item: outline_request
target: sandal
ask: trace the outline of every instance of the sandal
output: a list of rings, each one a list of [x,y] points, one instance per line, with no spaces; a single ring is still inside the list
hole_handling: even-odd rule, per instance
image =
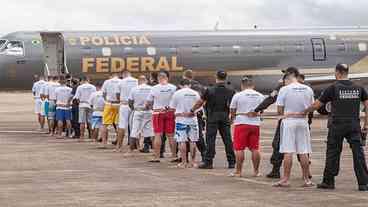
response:
[[[274,183],[272,186],[272,187],[276,187],[285,188],[290,187],[290,184],[281,182],[276,182],[278,183]]]

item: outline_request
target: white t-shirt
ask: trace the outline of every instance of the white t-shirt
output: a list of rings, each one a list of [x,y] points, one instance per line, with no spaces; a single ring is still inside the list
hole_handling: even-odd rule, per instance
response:
[[[175,86],[171,84],[164,84],[166,85],[160,84],[156,84],[158,85],[153,86],[152,90],[147,100],[149,101],[153,101],[153,109],[164,109],[164,108],[169,106],[170,104],[171,99],[176,90],[176,86]]]
[[[92,93],[96,92],[96,88],[94,85],[87,83],[85,83],[77,87],[76,93],[74,97],[74,99],[78,99],[80,103],[79,102],[79,107],[82,108],[90,108],[89,100]]]
[[[97,91],[93,93],[92,93],[89,100],[89,104],[92,106],[93,110],[93,116],[102,116],[105,103],[103,96],[103,95],[102,91]]]
[[[130,100],[134,101],[134,107],[137,108],[144,108],[147,98],[150,94],[152,90],[152,87],[146,84],[142,84],[138,86],[134,88],[133,88],[130,94],[129,99]]]
[[[56,96],[56,103],[57,105],[61,104],[62,105],[66,105],[70,104],[69,101],[72,96],[72,88],[68,87],[64,85],[61,85],[63,86],[58,87],[55,92]],[[57,106],[57,109],[68,109],[71,107],[63,107]]]
[[[35,95],[34,96],[35,99],[39,99],[43,91],[44,86],[47,85],[47,82],[43,80],[40,80],[38,81],[33,84],[32,91]]]
[[[60,86],[60,84],[56,82],[50,82],[46,88],[45,96],[46,95],[48,95],[50,101],[51,100],[56,100],[56,92],[55,94],[56,89]]]
[[[308,86],[303,84],[297,83],[293,83],[288,85],[281,88],[278,95],[276,103],[277,106],[282,106],[284,107],[284,111],[285,113],[296,112],[302,112],[314,103],[314,94],[312,89]]]
[[[247,89],[235,94],[232,99],[230,106],[231,109],[236,109],[236,113],[246,113],[254,111],[255,108],[260,104],[261,104],[265,97],[260,93],[252,89]],[[260,117],[250,117],[243,115],[238,115],[235,117],[234,124],[237,125],[243,124],[259,126],[261,122],[261,121]]]
[[[109,102],[114,102],[118,101],[116,95],[118,93],[119,89],[119,85],[121,81],[122,80],[117,77],[114,77],[110,79],[105,81],[101,89],[103,93],[106,93],[106,100]]]
[[[196,102],[200,100],[200,96],[199,93],[189,88],[184,88],[175,92],[170,103],[170,108],[171,108],[175,109],[175,113],[189,113],[192,108],[195,104]],[[196,124],[198,123],[197,116],[191,117],[179,117],[181,116],[176,117],[176,123],[189,124]]]
[[[135,78],[131,77],[127,77],[122,80],[119,85],[120,101],[123,102],[127,103],[129,98],[130,93],[132,90],[134,88],[138,86],[138,80]]]

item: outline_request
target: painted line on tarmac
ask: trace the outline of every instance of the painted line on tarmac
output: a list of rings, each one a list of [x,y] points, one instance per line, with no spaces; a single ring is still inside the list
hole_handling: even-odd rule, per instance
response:
[[[0,130],[0,133],[18,133],[33,134],[42,134],[42,133],[38,131],[34,131],[18,130]]]

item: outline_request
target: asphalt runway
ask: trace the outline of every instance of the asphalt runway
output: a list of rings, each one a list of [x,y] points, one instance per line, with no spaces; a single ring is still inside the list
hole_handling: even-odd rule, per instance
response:
[[[230,171],[226,167],[223,143],[218,138],[217,152],[214,170],[185,169],[177,169],[166,159],[159,164],[148,163],[149,155],[139,154],[125,158],[124,153],[113,153],[111,149],[104,150],[98,149],[96,144],[90,142],[80,143],[74,140],[59,140],[37,132],[36,118],[33,112],[33,101],[30,93],[0,93],[0,207],[59,207],[63,206],[88,207],[110,207],[133,206],[145,207],[152,206],[193,206],[197,207],[218,206],[248,206],[253,207],[262,206],[295,207],[300,206],[304,207],[368,206],[368,193],[357,191],[356,181],[352,167],[352,157],[349,147],[345,144],[341,162],[340,176],[336,180],[336,191],[324,191],[314,188],[302,188],[301,172],[299,165],[295,160],[292,174],[291,187],[281,189],[270,186],[277,181],[263,177],[257,178],[252,178],[249,152],[245,166],[245,178],[231,178],[227,176]],[[325,143],[327,132],[325,119],[314,120],[312,133],[313,145],[312,165],[313,181],[316,183],[320,182],[323,171],[325,155]],[[271,142],[276,124],[276,119],[265,119],[262,126],[261,146],[262,152],[261,172],[265,175],[271,168],[269,161],[272,149]]]

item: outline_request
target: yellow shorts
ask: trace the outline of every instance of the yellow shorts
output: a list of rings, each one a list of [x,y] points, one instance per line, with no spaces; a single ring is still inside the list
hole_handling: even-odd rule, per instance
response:
[[[103,124],[106,125],[118,124],[119,116],[119,105],[117,105],[105,104],[104,110],[103,113]]]

